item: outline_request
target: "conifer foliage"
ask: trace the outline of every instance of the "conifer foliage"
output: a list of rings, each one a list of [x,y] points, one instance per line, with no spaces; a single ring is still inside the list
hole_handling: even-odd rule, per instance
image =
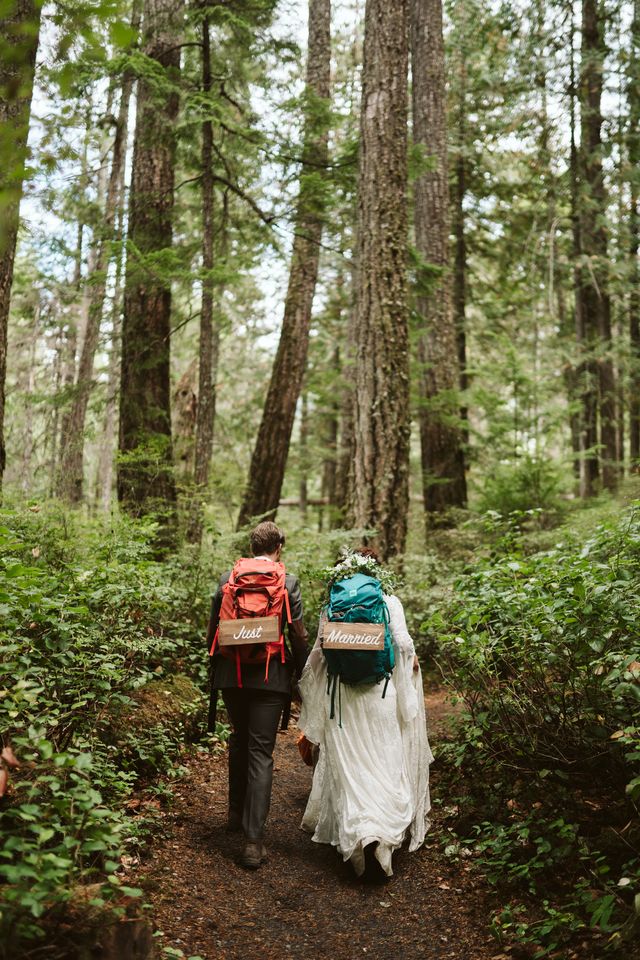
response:
[[[300,19],[273,0],[184,5],[177,0],[113,0],[99,9],[81,0],[49,7],[9,0],[4,17],[0,81],[0,213],[0,459],[6,488],[111,510],[116,491],[120,508],[198,543],[228,521],[242,528],[254,517],[298,508],[305,519],[366,530],[388,556],[402,552],[409,503],[420,500],[427,529],[453,520],[459,507],[507,503],[498,489],[534,506],[552,498],[612,491],[637,467],[639,442],[638,227],[638,4],[580,0],[559,6],[549,0],[487,8],[474,0],[442,5],[437,0],[332,9],[328,0],[299,3]],[[411,86],[402,78],[411,53]],[[409,51],[399,37],[408,23]]]

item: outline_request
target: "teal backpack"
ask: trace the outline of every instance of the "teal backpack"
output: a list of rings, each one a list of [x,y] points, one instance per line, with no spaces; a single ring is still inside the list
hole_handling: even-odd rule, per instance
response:
[[[338,581],[331,586],[329,598],[325,613],[329,621],[336,622],[385,624],[385,648],[378,650],[323,649],[328,671],[328,692],[331,696],[330,720],[335,717],[335,696],[340,684],[355,685],[378,683],[385,680],[382,695],[384,699],[395,661],[387,606],[384,599],[380,581],[368,575],[359,573]]]

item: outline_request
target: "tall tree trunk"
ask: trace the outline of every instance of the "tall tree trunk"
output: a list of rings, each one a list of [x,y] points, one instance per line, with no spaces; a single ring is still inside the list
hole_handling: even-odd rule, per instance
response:
[[[540,96],[540,132],[539,147],[546,185],[547,207],[547,221],[546,228],[549,241],[548,259],[549,263],[546,293],[549,317],[557,317],[558,332],[563,349],[575,339],[575,326],[573,314],[567,310],[565,285],[568,279],[557,256],[558,204],[556,175],[553,167],[550,140],[551,127],[548,108],[548,80],[545,47],[548,37],[546,20],[547,8],[545,0],[538,0],[536,7],[537,64],[536,83]],[[563,380],[565,387],[568,410],[569,431],[572,453],[572,468],[575,479],[580,480],[580,419],[575,409],[578,383],[576,366],[568,356],[562,365]],[[577,184],[573,182],[572,175],[575,168],[575,122],[574,59],[571,55],[570,66],[570,176],[571,198],[575,195]],[[573,25],[572,21],[570,44],[573,51]]]
[[[640,45],[640,0],[634,0],[631,34],[631,51],[628,84],[628,110],[629,114],[628,153],[631,200],[630,205],[630,226],[629,249],[630,273],[629,315],[629,329],[631,360],[629,383],[629,452],[631,468],[634,472],[640,471],[640,272],[638,259],[640,250]]]
[[[612,339],[615,349],[615,356],[612,360],[615,389],[615,425],[616,471],[618,480],[623,479],[625,474],[626,422],[625,357],[618,347],[626,343],[627,307],[626,290],[620,288],[620,284],[613,280],[615,297],[612,301]],[[616,194],[616,219],[615,258],[624,263],[627,252],[625,248],[625,241],[627,226],[626,175],[625,167],[626,159],[626,125],[628,121],[624,107],[624,70],[618,69],[616,133],[617,157],[615,182]],[[621,11],[618,9],[616,31],[621,43]],[[629,228],[632,214],[629,210]]]
[[[340,332],[336,371],[339,375],[340,390],[335,398],[337,423],[335,483],[333,497],[333,509],[330,514],[330,525],[332,529],[343,526],[346,520],[349,494],[354,457],[354,408],[356,336],[355,311],[355,271],[352,264],[350,274],[347,279],[348,289],[345,306],[346,320],[341,320],[341,324],[346,330]],[[353,235],[357,232],[354,216]],[[354,251],[353,260],[358,252]],[[344,281],[339,280],[340,287]]]
[[[4,431],[8,320],[19,220],[19,208],[24,183],[32,95],[40,27],[41,9],[40,0],[9,0],[0,19],[0,503],[2,498],[2,480],[6,462]]]
[[[308,507],[309,453],[308,449],[309,431],[309,418],[308,395],[307,390],[303,388],[301,396],[300,428],[299,443],[300,467],[300,482],[299,486],[300,498],[300,512],[302,522],[306,522],[308,511]]]
[[[22,495],[26,497],[34,491],[32,461],[34,450],[34,426],[33,419],[34,406],[32,400],[36,388],[37,356],[37,349],[40,332],[40,301],[34,305],[32,327],[28,335],[28,357],[25,370],[25,378],[26,382],[20,392],[25,397],[25,416],[24,433],[22,443],[22,462],[20,467]]]
[[[345,310],[344,333],[340,332],[338,357],[340,392],[335,398],[337,421],[335,482],[329,526],[334,529],[345,525],[354,454],[354,383],[356,340],[355,323],[355,285],[357,250],[354,246],[346,277],[347,291]],[[361,94],[359,82],[362,64],[364,25],[358,15],[352,36],[349,60],[349,72],[351,79],[346,96],[346,109],[351,119],[350,128],[354,138],[356,119],[359,124],[359,117]],[[349,236],[343,235],[341,246],[353,246],[356,233],[356,202],[349,204],[347,217],[344,224]],[[342,269],[338,276],[338,285],[343,286]],[[341,268],[347,266],[342,260]]]
[[[411,44],[412,48],[413,138],[435,162],[434,169],[421,175],[414,184],[416,249],[426,264],[437,267],[440,273],[435,289],[427,293],[424,288],[429,278],[419,282],[416,303],[423,325],[418,348],[420,367],[419,393],[420,399],[419,415],[424,505],[428,515],[441,512],[452,506],[462,506],[466,501],[466,483],[461,431],[459,426],[458,393],[460,374],[452,303],[449,255],[449,202],[445,68],[442,11],[442,0],[412,0]]]
[[[576,391],[580,401],[580,409],[578,414],[580,446],[580,468],[579,491],[582,498],[591,497],[594,493],[599,473],[598,456],[595,448],[597,437],[597,409],[593,362],[590,356],[593,350],[592,337],[586,323],[583,289],[584,276],[581,205],[580,165],[576,135],[576,104],[578,95],[574,49],[575,28],[573,18],[573,7],[571,7],[570,72],[570,170],[572,235],[574,270],[574,311],[575,335],[579,358],[575,376]]]
[[[203,234],[202,248],[203,268],[199,353],[198,398],[197,404],[194,479],[195,489],[191,506],[187,537],[190,542],[199,543],[202,535],[203,521],[203,498],[208,482],[213,443],[215,408],[215,383],[217,368],[219,337],[218,326],[214,332],[213,311],[214,283],[212,273],[214,262],[214,189],[212,157],[213,147],[213,125],[209,117],[202,122],[201,162],[202,166],[202,212]],[[205,103],[211,92],[211,60],[209,19],[205,17],[202,24],[202,91]]]
[[[625,449],[626,445],[625,434],[625,426],[626,422],[625,413],[626,400],[624,378],[624,363],[620,360],[616,363],[614,372],[615,384],[615,408],[616,430],[616,463],[618,479],[623,479],[625,474]],[[624,343],[626,321],[624,301],[617,305],[616,315],[617,314],[614,330],[614,343]]]
[[[106,290],[107,274],[115,236],[116,217],[121,198],[123,174],[126,156],[129,107],[133,81],[132,74],[128,70],[124,77],[112,151],[112,162],[105,200],[103,222],[99,230],[88,279],[90,284],[87,288],[88,299],[85,331],[79,360],[77,381],[62,440],[59,493],[67,502],[78,503],[82,500],[84,472],[83,467],[84,438],[86,414],[93,383],[93,367],[98,344]]]
[[[468,387],[466,337],[467,263],[466,228],[464,205],[467,187],[466,131],[467,121],[466,94],[467,79],[464,47],[466,26],[464,2],[461,2],[461,48],[459,52],[458,103],[456,130],[456,150],[454,170],[453,223],[454,242],[455,246],[453,283],[453,308],[457,345],[458,362],[460,374],[459,386],[464,395]],[[468,411],[465,401],[459,411],[463,426],[462,437],[465,448],[469,445]]]
[[[118,480],[118,496],[125,509],[135,516],[156,513],[164,516],[161,538],[168,539],[175,521],[176,491],[172,468],[170,398],[170,334],[171,294],[170,281],[159,275],[156,255],[171,248],[174,195],[175,129],[179,105],[176,87],[180,69],[180,39],[182,32],[182,6],[174,0],[145,0],[143,11],[143,49],[154,66],[154,72],[148,71],[138,80],[137,107],[130,202],[122,341],[122,359]]]
[[[331,396],[327,398],[325,411],[322,416],[322,444],[325,454],[322,467],[321,496],[327,501],[329,520],[329,526],[334,526],[336,509],[337,467],[340,405],[337,395],[333,391]],[[332,352],[331,368],[335,379],[333,383],[338,383],[341,375],[341,362],[340,345],[336,343]],[[322,510],[319,515],[321,522],[323,515]]]
[[[70,412],[69,405],[77,379],[77,370],[78,348],[82,343],[86,330],[86,287],[83,288],[83,276],[82,272],[86,223],[85,212],[81,211],[78,217],[76,227],[76,243],[73,258],[73,269],[68,296],[72,298],[73,309],[68,311],[68,316],[62,384],[62,397],[64,405],[60,423],[60,456],[66,441],[66,437],[70,429],[69,416]],[[77,184],[78,196],[86,198],[90,183],[89,160],[89,142],[93,125],[92,116],[94,104],[90,103],[85,115],[83,147],[80,162],[80,173]],[[60,461],[56,465],[56,489],[60,487]]]
[[[584,416],[585,449],[599,438],[595,429],[598,409],[600,425],[599,437],[602,460],[602,483],[605,488],[614,489],[617,481],[615,407],[615,385],[611,355],[611,328],[607,257],[606,206],[602,158],[601,128],[602,124],[601,104],[605,50],[603,0],[582,0],[582,38],[580,84],[581,136],[579,158],[579,208],[582,256],[578,264],[579,276],[576,294],[580,301],[581,323],[579,337],[589,348],[591,355],[587,360]],[[596,455],[587,454],[584,494],[591,494],[596,473]]]
[[[332,517],[332,527],[338,527],[344,524],[347,517],[349,494],[354,463],[355,438],[354,431],[356,328],[355,304],[350,304],[347,326],[347,334],[341,373],[341,387],[339,425],[339,441],[337,453],[335,488],[335,511]]]
[[[383,559],[403,552],[406,537],[408,504],[409,390],[407,284],[407,114],[408,0],[366,0],[358,194],[356,303],[355,314],[356,351],[354,429],[354,468],[349,497],[350,523],[360,528],[376,529],[374,541]]]
[[[245,525],[252,517],[268,513],[273,515],[277,509],[286,466],[295,413],[307,362],[312,304],[316,285],[325,205],[324,184],[318,182],[328,163],[328,146],[326,109],[330,94],[330,0],[310,0],[307,73],[306,82],[308,102],[303,151],[303,166],[295,221],[296,233],[280,339],[255,448],[253,452],[247,487],[238,520],[238,527]]]
[[[47,488],[49,497],[54,497],[57,479],[56,469],[58,460],[57,456],[60,413],[59,405],[55,402],[50,408],[46,430],[46,449],[49,453],[48,460],[48,479]],[[54,357],[52,367],[52,379],[54,396],[58,396],[62,386],[63,353],[65,344],[64,329],[64,324],[60,323],[57,328],[53,346]]]
[[[174,465],[176,476],[180,483],[187,486],[193,482],[194,472],[196,426],[197,418],[197,404],[196,361],[195,357],[176,384],[172,396],[172,441]]]
[[[118,244],[111,315],[110,347],[107,378],[107,392],[104,423],[98,469],[98,483],[96,487],[96,503],[101,502],[103,511],[110,512],[113,489],[114,453],[121,359],[121,319],[123,303],[123,283],[124,261],[121,245],[124,234],[124,168],[123,168],[116,230],[114,240]]]
[[[563,376],[569,408],[569,430],[572,454],[572,470],[575,482],[579,483],[580,479],[581,461],[580,455],[581,421],[580,415],[575,409],[575,402],[578,392],[577,370],[573,362],[567,360],[563,365]],[[561,277],[554,286],[557,308],[558,327],[565,340],[569,343],[573,332],[571,326],[572,320],[571,316],[567,317],[567,311],[565,301],[565,291]]]
[[[352,284],[346,274],[346,266],[341,258],[337,265],[332,295],[329,304],[327,332],[333,344],[327,355],[328,372],[330,377],[323,392],[322,407],[319,418],[321,443],[323,452],[321,483],[321,497],[326,501],[327,509],[319,511],[319,523],[322,530],[326,512],[329,528],[338,527],[343,520],[342,512],[346,498],[346,484],[340,475],[338,442],[342,407],[342,397],[349,385],[343,369],[343,357],[346,351],[345,340],[348,336],[349,299],[352,293]],[[351,392],[345,412],[351,410]]]

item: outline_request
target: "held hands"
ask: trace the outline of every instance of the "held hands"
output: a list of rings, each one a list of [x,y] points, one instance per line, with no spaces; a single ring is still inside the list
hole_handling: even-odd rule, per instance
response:
[[[420,668],[420,664],[417,655],[414,655],[413,662],[413,672],[417,672]]]

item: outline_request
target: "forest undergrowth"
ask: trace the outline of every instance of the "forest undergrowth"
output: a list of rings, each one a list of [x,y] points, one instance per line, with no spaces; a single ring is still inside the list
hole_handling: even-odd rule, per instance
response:
[[[536,525],[535,514],[486,515],[487,532],[495,538],[491,548],[458,576],[446,601],[423,624],[421,634],[431,637],[442,673],[457,693],[463,709],[452,738],[439,749],[449,790],[436,801],[445,805],[450,836],[444,838],[446,855],[457,861],[471,856],[497,889],[505,906],[492,917],[492,929],[500,942],[533,945],[535,957],[587,956],[637,956],[640,906],[640,636],[637,613],[640,596],[640,501],[616,515],[605,505],[606,521],[597,509],[556,531],[526,532]],[[552,534],[554,543],[537,550]]]
[[[426,552],[415,529],[404,562],[402,595],[425,668],[437,665],[461,702],[449,737],[436,745],[440,787],[434,799],[447,826],[440,839],[447,860],[474,863],[496,887],[502,907],[490,921],[502,949],[520,943],[538,957],[633,955],[640,905],[640,633],[636,619],[640,589],[640,505],[609,500],[572,511],[565,525],[553,527],[539,512],[456,516],[455,527],[433,531]],[[0,518],[0,733],[7,751],[2,774],[10,779],[0,805],[0,940],[4,957],[28,956],[32,948],[42,957],[83,910],[135,915],[144,899],[141,889],[127,886],[125,865],[145,847],[160,810],[171,804],[172,785],[184,773],[185,750],[215,750],[228,731],[221,723],[213,737],[206,733],[207,660],[203,640],[210,594],[218,574],[242,548],[241,534],[220,535],[200,552],[184,546],[164,561],[152,557],[153,524],[118,519],[109,523],[36,502],[4,511]],[[349,535],[344,530],[319,533],[307,525],[296,528],[292,515],[285,562],[301,577],[310,632],[323,596],[319,572]]]

